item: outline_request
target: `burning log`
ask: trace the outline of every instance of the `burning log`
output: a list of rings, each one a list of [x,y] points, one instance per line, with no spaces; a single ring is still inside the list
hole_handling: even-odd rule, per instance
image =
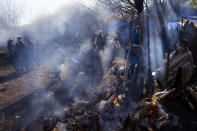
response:
[[[48,121],[45,127],[50,127],[50,130],[57,130],[57,131],[61,129],[72,130],[89,131],[93,130],[98,131],[102,130],[106,131],[111,130],[117,131],[130,130],[144,130],[148,129],[155,130],[159,130],[163,129],[167,127],[170,129],[180,129],[179,122],[175,123],[178,119],[171,110],[171,105],[176,107],[177,101],[177,95],[180,100],[180,94],[177,89],[165,90],[161,92],[156,93],[151,97],[144,99],[136,106],[136,104],[129,95],[131,82],[127,82],[130,81],[126,79],[124,71],[126,70],[124,60],[120,59],[119,60],[103,78],[100,84],[96,87],[95,92],[88,101],[80,101],[74,104],[64,112],[65,115],[58,120]],[[171,98],[176,100],[167,100]],[[168,109],[165,112],[166,107]],[[49,123],[54,122],[51,124]],[[49,130],[49,128],[46,129]]]
[[[119,97],[116,97],[113,102],[114,105],[119,106],[121,106],[117,103],[120,101]]]
[[[197,86],[193,85],[192,85],[187,88],[188,90],[191,94],[191,95],[196,103],[197,103]]]
[[[128,67],[125,67],[126,63],[127,62],[120,58],[116,58],[114,65],[109,71],[103,78],[101,82],[97,87],[94,94],[89,101],[81,101],[75,104],[71,107],[69,109],[66,113],[65,117],[63,119],[67,126],[67,129],[74,130],[91,130],[93,129],[97,131],[102,130],[109,127],[105,127],[105,123],[101,122],[104,121],[111,121],[119,123],[119,120],[117,121],[116,115],[119,115],[120,113],[113,115],[113,113],[117,112],[121,112],[121,109],[124,109],[124,105],[122,103],[124,97],[125,100],[125,95],[128,91],[128,87],[126,91],[126,84],[122,84],[127,81],[126,80],[124,76],[126,71]],[[111,127],[108,129],[111,130]],[[115,129],[114,125],[113,128]]]
[[[158,102],[158,101],[166,96],[169,92],[168,91],[164,91],[153,95],[151,98],[146,98],[141,101],[136,108],[134,108],[132,113],[124,119],[123,123],[123,127],[121,130],[127,129],[136,130],[148,129],[155,130],[155,128],[159,128],[163,125],[160,123],[164,123],[169,119],[168,114],[160,110],[164,110],[160,106]]]
[[[190,129],[191,130],[196,129],[196,125],[192,121],[196,121],[195,114],[196,116],[196,112],[191,112],[191,108],[192,109],[190,104],[188,94],[187,97],[179,92],[175,89],[170,89],[172,90],[166,90],[155,93],[152,97],[143,99],[134,109],[122,122],[122,128],[119,130],[124,130],[128,129],[133,130],[186,130]],[[188,114],[190,119],[190,120],[185,120],[188,118]],[[188,107],[184,106],[187,105],[184,103],[187,103]],[[188,121],[192,122],[188,124]],[[187,114],[182,113],[183,111]],[[179,111],[177,109],[178,107]],[[168,111],[169,113],[166,112]]]

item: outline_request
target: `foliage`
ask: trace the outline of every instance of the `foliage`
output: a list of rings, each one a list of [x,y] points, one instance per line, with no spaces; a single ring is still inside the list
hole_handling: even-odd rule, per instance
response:
[[[191,0],[187,3],[190,5],[194,8],[197,9],[197,0]]]
[[[21,15],[22,17],[22,11],[21,11],[16,7],[16,3],[14,1],[10,0],[0,0],[0,33],[1,35],[0,42],[3,42],[8,39],[9,36],[14,36],[19,32],[19,28],[16,27],[20,25]]]
[[[133,0],[98,0],[101,4],[111,9],[114,13],[113,15],[116,15],[124,17],[124,16],[129,15],[136,16],[138,13],[136,9],[135,10],[135,5]]]

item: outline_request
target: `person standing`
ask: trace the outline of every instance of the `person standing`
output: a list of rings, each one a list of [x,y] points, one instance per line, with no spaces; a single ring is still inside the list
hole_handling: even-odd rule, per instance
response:
[[[7,42],[7,46],[9,53],[9,54],[11,58],[11,60],[15,69],[17,68],[17,62],[15,56],[15,52],[14,54],[15,47],[13,41],[14,40],[9,39]]]
[[[17,69],[16,70],[20,72],[23,72],[24,71],[25,63],[26,62],[25,59],[25,45],[21,37],[18,37],[17,40],[16,46],[14,52],[17,63]]]
[[[7,47],[10,55],[12,58],[14,51],[14,47],[13,40],[9,39],[7,42]]]
[[[183,88],[190,79],[193,72],[193,60],[191,52],[188,49],[188,44],[187,40],[184,39],[177,43],[177,48],[170,54],[169,63],[168,81],[168,82],[174,80],[177,76],[178,75],[182,76],[180,77],[181,85],[183,86]],[[156,74],[156,79],[159,80],[159,81],[163,87],[165,86],[166,68],[167,60],[164,60],[164,61],[161,67],[157,69]]]

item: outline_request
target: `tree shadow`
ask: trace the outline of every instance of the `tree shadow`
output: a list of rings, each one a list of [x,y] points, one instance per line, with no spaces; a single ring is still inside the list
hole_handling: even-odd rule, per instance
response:
[[[5,114],[5,118],[12,117],[10,116],[14,117],[19,113],[22,111],[26,111],[22,114],[21,113],[20,119],[17,121],[15,123],[13,128],[17,130],[23,127],[31,122],[37,117],[38,117],[37,112],[33,111],[40,106],[40,102],[38,101],[37,103],[33,103],[34,99],[44,99],[43,96],[44,96],[43,93],[49,91],[57,82],[58,81],[53,81],[46,87],[48,88],[41,88],[32,93],[28,95],[23,97],[21,100],[17,101],[14,103],[0,110],[0,113],[4,113]]]
[[[2,83],[15,79],[24,75],[25,74],[29,73],[30,71],[26,72],[14,72],[7,75],[1,76],[0,77],[0,83]]]
[[[47,91],[54,86],[57,82],[58,81],[53,81],[46,87],[48,88],[43,89],[45,88],[41,88],[30,94],[26,96],[25,96],[20,100],[0,110],[0,112],[4,112],[6,116],[8,116],[16,114],[18,112],[19,112],[24,109],[28,109],[28,107],[30,107],[32,103],[31,104],[33,98],[34,99],[36,97],[38,97],[42,95],[42,93]]]

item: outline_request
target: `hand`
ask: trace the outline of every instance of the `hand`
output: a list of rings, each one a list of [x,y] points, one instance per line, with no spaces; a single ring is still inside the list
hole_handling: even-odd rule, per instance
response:
[[[173,68],[173,72],[178,72],[179,68],[178,67],[174,67],[176,68]]]
[[[144,64],[140,65],[144,68],[146,67],[146,64],[142,63]]]

